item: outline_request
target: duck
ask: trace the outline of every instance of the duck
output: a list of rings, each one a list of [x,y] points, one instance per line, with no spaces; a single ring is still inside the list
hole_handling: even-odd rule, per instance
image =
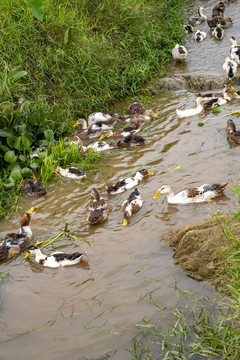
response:
[[[142,199],[139,191],[138,188],[135,188],[130,194],[127,200],[124,201],[121,207],[121,210],[124,214],[124,219],[122,225],[125,226],[128,224],[129,220],[133,214],[137,213],[141,208],[143,204],[143,200]]]
[[[122,129],[119,129],[112,134],[111,137],[112,138],[117,138],[126,137],[132,134],[135,134],[139,132],[143,124],[143,123],[139,121],[132,123],[132,126],[128,126]],[[104,138],[103,134],[99,139],[100,140],[102,140]]]
[[[46,191],[44,187],[40,184],[38,180],[34,179],[26,179],[22,181],[21,186],[21,191],[27,193],[27,195],[32,196],[42,196],[46,194]]]
[[[111,142],[111,143],[104,141],[98,140],[100,141],[90,144],[87,148],[87,150],[92,149],[94,150],[92,151],[99,152],[113,149],[117,146],[115,144]]]
[[[193,33],[193,26],[189,24],[184,24],[183,27],[185,34]]]
[[[205,10],[205,8],[201,6],[198,10],[198,15],[193,16],[189,19],[189,23],[193,26],[198,25],[207,20],[207,16],[201,12]]]
[[[219,1],[219,4],[215,6],[214,7],[212,11],[212,18],[217,17],[219,16],[224,17],[225,7],[225,5],[223,1]]]
[[[219,16],[215,17],[211,19],[209,19],[208,18],[207,23],[210,28],[215,27],[216,27],[219,22],[222,26],[230,27],[232,23],[232,19],[229,17],[223,18],[225,17]]]
[[[204,103],[204,107],[207,108],[211,108],[221,106],[227,103],[227,100],[221,97],[215,97],[217,98],[213,98],[209,100],[208,100]]]
[[[204,108],[202,104],[205,100],[201,97],[197,97],[196,102],[197,107],[195,108],[185,110],[181,110],[177,109],[176,111],[178,118],[190,117],[191,116],[198,114],[202,112]]]
[[[239,66],[240,64],[240,46],[238,45],[236,40],[235,37],[231,37],[229,40],[232,44],[230,52],[232,60],[234,60]]]
[[[230,59],[231,58],[227,57],[226,56],[225,61],[223,65],[223,69],[226,71],[227,75],[227,78],[230,80],[232,80],[236,74],[237,72],[237,66],[238,66],[236,62],[234,60],[230,60]]]
[[[63,177],[65,177],[71,179],[82,180],[80,179],[86,178],[86,173],[83,171],[75,167],[71,167],[64,169],[59,166],[57,166],[55,170],[58,173]]]
[[[106,128],[107,127],[107,125],[104,130],[104,126],[100,127],[96,127],[92,126],[88,127],[85,119],[78,119],[74,126],[78,125],[82,125],[82,129],[74,132],[64,139],[64,141],[71,141],[71,140],[75,141],[86,140],[94,138],[99,137],[103,134],[106,137],[111,136],[112,132],[110,128]]]
[[[138,97],[135,97],[132,103],[129,105],[127,110],[128,114],[133,115],[139,115],[145,111],[145,107],[143,105],[139,100]]]
[[[110,203],[106,200],[103,199],[100,195],[99,191],[94,187],[91,190],[91,194],[94,199],[87,207],[87,216],[86,220],[89,224],[93,225],[94,224],[101,223],[108,219],[111,209]]]
[[[142,145],[145,143],[145,139],[141,136],[135,134],[131,134],[125,137],[121,140],[117,141],[116,146],[119,147],[129,147],[133,145],[133,146]]]
[[[177,60],[181,61],[185,61],[188,53],[186,48],[184,46],[177,44],[176,44],[172,51],[172,55],[174,60],[175,65],[177,62]]]
[[[142,180],[145,177],[152,175],[152,173],[145,169],[144,169],[137,171],[134,177],[121,178],[115,185],[106,186],[106,189],[109,194],[117,194],[121,193],[138,185]]]
[[[37,246],[31,245],[28,249],[25,258],[27,258],[31,255],[35,255],[35,261],[42,265],[46,267],[53,268],[75,265],[79,263],[85,254],[85,252],[83,253],[76,252],[71,254],[69,254],[62,252],[55,252],[50,255],[46,255],[41,252],[41,251]]]
[[[145,110],[144,114],[134,115],[123,115],[118,117],[119,121],[120,121],[124,122],[128,124],[141,123],[139,124],[146,122],[146,121],[150,121],[153,117],[157,118],[158,117],[155,112],[151,109],[146,109],[148,110]]]
[[[197,30],[194,36],[195,41],[198,42],[203,42],[201,41],[205,40],[206,36],[207,36],[206,32],[205,32],[198,30]]]
[[[236,96],[237,99],[240,99],[240,90],[234,90],[233,95]]]
[[[218,98],[222,98],[222,97],[227,100],[231,101],[231,95],[234,95],[233,91],[236,89],[231,85],[230,84],[226,84],[223,89],[222,93],[220,92],[205,93],[201,93],[193,94],[197,97],[201,97],[206,101],[210,100],[211,99]]]
[[[113,118],[105,121],[97,121],[93,123],[89,126],[88,127],[85,119],[78,119],[74,125],[74,127],[79,126],[77,125],[82,125],[82,129],[85,130],[86,130],[91,133],[99,130],[103,130],[112,129],[115,124],[117,120],[117,118]]]
[[[236,129],[236,126],[232,119],[229,119],[227,122],[227,126],[225,127],[230,129],[229,134],[230,139],[234,142],[238,144],[240,144],[240,130]]]
[[[9,233],[5,236],[4,240],[0,242],[0,261],[12,259],[11,258],[18,254],[28,246],[31,240],[33,235],[30,226],[31,216],[34,212],[34,208],[33,207],[28,210],[29,211],[23,213],[20,218],[20,232],[18,233]]]
[[[215,39],[219,40],[223,39],[224,33],[224,32],[223,28],[222,28],[220,23],[217,23],[217,24],[212,33],[212,34],[215,38]]]
[[[227,186],[228,182],[221,182],[223,183],[208,184],[204,184],[199,187],[193,188],[188,188],[183,190],[176,194],[174,194],[173,188],[169,185],[164,185],[160,187],[153,199],[157,199],[160,195],[167,195],[167,200],[169,204],[178,204],[199,203],[209,201],[213,198],[219,195],[224,191]]]
[[[117,117],[118,114],[114,113],[106,112],[94,112],[88,116],[88,126],[90,126],[95,123],[101,121],[101,122],[105,122],[113,119]]]

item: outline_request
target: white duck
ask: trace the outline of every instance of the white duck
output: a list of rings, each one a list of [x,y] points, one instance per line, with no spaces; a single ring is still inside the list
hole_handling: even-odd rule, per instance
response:
[[[220,23],[218,23],[216,27],[214,29],[212,33],[212,35],[216,38],[214,39],[220,40],[222,39],[224,35],[224,31],[223,28],[222,28]]]
[[[205,32],[198,30],[197,30],[194,36],[195,41],[197,42],[201,42],[206,39],[207,35],[206,32]]]
[[[78,264],[81,260],[85,253],[81,253],[77,252],[70,254],[69,254],[62,252],[55,252],[48,256],[42,253],[40,249],[36,246],[30,246],[25,256],[25,258],[26,258],[33,254],[34,256],[35,254],[35,261],[44,266],[52,268],[55,268],[74,265]]]
[[[101,122],[105,122],[113,119],[118,115],[114,113],[104,112],[97,112],[90,114],[88,117],[88,126],[90,126],[95,123],[99,121]]]
[[[207,16],[205,14],[204,15],[202,11],[206,9],[205,8],[201,6],[198,10],[198,15],[193,16],[189,19],[189,23],[193,26],[198,25],[207,20]]]
[[[198,114],[202,112],[204,108],[202,104],[203,101],[206,101],[201,97],[197,97],[196,101],[197,107],[195,108],[185,110],[181,110],[177,109],[176,111],[178,118],[190,117],[191,116]]]
[[[175,65],[177,61],[177,60],[184,61],[185,61],[188,53],[186,48],[184,46],[177,44],[176,44],[172,51],[172,55],[174,60]]]
[[[233,43],[232,44],[230,52],[232,60],[234,60],[239,66],[240,64],[240,47],[237,43],[236,39],[233,37],[231,37],[229,41],[229,42]]]
[[[226,56],[225,61],[223,65],[223,69],[226,71],[228,79],[231,80],[233,79],[237,72],[237,66],[238,66],[236,62],[233,60],[231,60],[228,56],[227,58]]]
[[[72,179],[80,180],[86,177],[86,173],[83,171],[75,167],[71,167],[64,169],[58,166],[59,167],[56,167],[55,171],[61,175],[63,177],[69,178]]]
[[[197,188],[188,188],[180,192],[175,195],[173,190],[170,185],[163,185],[157,192],[153,199],[156,199],[163,194],[167,195],[167,200],[169,204],[180,204],[197,203],[209,201],[213,198],[221,194],[225,189],[228,183],[229,182],[224,183],[208,184],[204,184]]]

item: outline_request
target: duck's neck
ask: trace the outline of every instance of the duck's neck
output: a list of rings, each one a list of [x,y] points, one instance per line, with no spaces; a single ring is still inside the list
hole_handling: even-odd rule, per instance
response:
[[[238,45],[236,40],[231,40],[232,44],[232,48],[237,47],[235,46],[239,46]]]
[[[22,226],[20,229],[20,233],[28,236],[31,238],[32,238],[32,234],[33,236],[31,229],[29,225],[27,226]]]
[[[204,14],[203,14],[201,9],[199,9],[198,12],[200,16],[201,17],[205,19],[206,20],[207,20],[207,16]]]
[[[134,178],[136,180],[140,182],[143,178],[143,175],[141,173],[137,172]]]
[[[35,252],[35,258],[36,262],[40,262],[40,260],[44,260],[46,257],[46,255],[42,254],[40,249],[36,249]]]

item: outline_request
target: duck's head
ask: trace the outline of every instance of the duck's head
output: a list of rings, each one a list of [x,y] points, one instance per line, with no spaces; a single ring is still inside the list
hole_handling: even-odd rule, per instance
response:
[[[235,124],[232,119],[230,119],[227,121],[227,125],[226,128],[230,128],[231,133],[232,132],[235,132],[236,131],[236,127]]]
[[[233,42],[233,44],[236,40],[235,37],[232,36],[229,40],[229,42]]]
[[[27,250],[27,253],[26,253],[24,258],[28,258],[31,254],[35,255],[40,252],[40,250],[37,246],[33,245],[30,245]]]
[[[145,169],[143,169],[138,171],[137,170],[137,174],[136,172],[135,178],[141,180],[145,177],[154,174]]]
[[[173,190],[171,186],[169,185],[163,185],[162,187],[161,185],[161,189],[160,187],[157,192],[153,198],[154,200],[158,198],[160,196],[165,194],[166,195],[171,194],[169,193],[173,193]]]
[[[122,224],[123,226],[127,226],[128,223],[130,218],[131,218],[132,213],[130,212],[132,211],[125,211],[124,214],[124,219]]]
[[[227,22],[231,23],[232,25],[232,19],[230,17],[226,17],[225,20]]]
[[[156,113],[153,113],[155,112],[151,109],[147,109],[146,111],[145,109],[144,115],[151,117],[157,117]]]
[[[104,139],[104,138],[108,138],[112,136],[113,134],[112,130],[110,129],[107,129],[103,130],[101,135],[99,139],[100,141]]]
[[[20,247],[18,246],[11,246],[8,251],[8,258],[11,258],[19,254],[20,252]]]
[[[73,126],[74,127],[79,126],[77,125],[82,125],[83,129],[86,129],[87,128],[87,124],[85,119],[81,118],[80,119],[79,118]]]
[[[28,226],[30,222],[31,218],[32,213],[33,215],[34,210],[33,206],[31,209],[26,212],[23,213],[20,219],[20,223],[21,227],[26,226]]]
[[[100,199],[100,194],[98,190],[97,189],[93,187],[91,190],[91,195],[95,200],[99,201]]]

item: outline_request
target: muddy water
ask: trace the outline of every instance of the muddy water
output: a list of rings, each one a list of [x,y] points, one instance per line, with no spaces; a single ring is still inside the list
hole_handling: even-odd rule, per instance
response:
[[[220,119],[208,111],[188,119],[177,119],[175,112],[176,108],[193,107],[195,100],[194,95],[189,91],[167,92],[147,105],[159,114],[159,118],[150,122],[143,128],[142,134],[146,139],[146,145],[137,149],[123,150],[114,150],[109,158],[104,161],[99,172],[89,173],[87,181],[80,185],[72,181],[65,181],[61,184],[55,183],[49,186],[48,193],[45,197],[37,199],[24,198],[20,205],[24,209],[34,206],[36,210],[31,223],[35,241],[44,239],[59,233],[67,220],[70,231],[83,238],[91,241],[91,247],[76,240],[66,238],[54,243],[55,248],[70,251],[86,250],[87,254],[84,261],[77,266],[61,269],[51,269],[43,268],[32,261],[25,261],[22,255],[13,261],[2,264],[0,270],[6,277],[6,282],[1,284],[0,338],[2,359],[25,359],[28,353],[37,359],[93,359],[110,352],[112,359],[122,360],[132,358],[127,351],[130,339],[136,334],[135,324],[140,323],[144,316],[154,318],[155,309],[152,303],[160,303],[168,309],[175,305],[177,293],[175,283],[182,290],[196,291],[213,299],[216,295],[213,289],[205,283],[199,283],[189,278],[173,263],[172,250],[165,245],[161,239],[161,234],[173,228],[203,220],[213,213],[235,211],[236,202],[230,189],[226,190],[224,196],[217,198],[215,202],[188,206],[169,205],[163,196],[153,202],[153,196],[161,184],[170,184],[177,190],[207,182],[231,180],[236,181],[239,177],[239,148],[228,142],[226,129],[226,118]],[[122,176],[133,174],[140,168],[146,168],[155,174],[141,182],[139,188],[145,202],[140,212],[133,217],[128,227],[122,227],[122,214],[119,207],[130,192],[114,196],[108,196],[104,190],[105,184],[112,184]],[[112,209],[109,221],[100,226],[90,227],[85,222],[85,209],[90,199],[90,190],[93,185],[102,189],[102,195],[110,200]],[[207,39],[199,48],[188,38],[192,51],[186,71],[200,70],[196,66],[201,47],[215,51],[216,42],[212,39]],[[1,236],[18,228],[18,218],[1,223]],[[223,41],[216,45],[226,54],[226,42],[231,35],[238,31],[234,24]],[[222,115],[238,108],[240,103],[236,101],[222,107]],[[226,13],[235,15],[240,8],[238,2],[228,6]],[[208,117],[212,118],[203,128],[197,125]],[[213,58],[210,53],[207,63],[210,71]],[[126,104],[121,104],[117,110],[126,109]],[[215,2],[209,0],[206,4],[210,8]],[[170,172],[176,165],[181,165],[180,169]],[[163,311],[163,322],[169,323]]]

